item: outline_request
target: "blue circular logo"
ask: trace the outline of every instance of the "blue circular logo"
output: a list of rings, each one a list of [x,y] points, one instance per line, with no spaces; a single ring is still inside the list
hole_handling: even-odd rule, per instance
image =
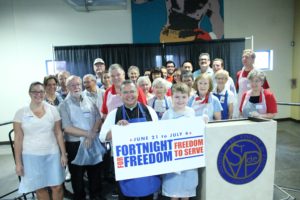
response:
[[[253,135],[249,134],[241,134],[233,137],[226,142],[221,149],[218,156],[217,162],[218,170],[221,176],[228,182],[234,184],[245,184],[250,182],[260,175],[264,168],[267,160],[267,151],[265,146],[263,142],[257,137]]]

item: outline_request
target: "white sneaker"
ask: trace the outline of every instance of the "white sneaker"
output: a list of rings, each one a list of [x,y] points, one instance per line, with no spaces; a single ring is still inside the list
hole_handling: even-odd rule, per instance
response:
[[[71,179],[71,175],[69,171],[68,165],[67,164],[65,171],[65,176],[66,174],[65,179],[65,181],[70,181]]]

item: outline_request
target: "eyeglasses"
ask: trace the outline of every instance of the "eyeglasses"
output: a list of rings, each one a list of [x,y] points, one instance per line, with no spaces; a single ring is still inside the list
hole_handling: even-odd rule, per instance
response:
[[[29,92],[35,95],[40,94],[40,95],[45,94],[45,91],[31,91]]]
[[[73,88],[81,87],[81,84],[77,83],[78,84],[71,84],[70,86]]]
[[[135,90],[131,90],[129,91],[122,91],[122,94],[126,95],[127,94],[133,94],[137,92]]]

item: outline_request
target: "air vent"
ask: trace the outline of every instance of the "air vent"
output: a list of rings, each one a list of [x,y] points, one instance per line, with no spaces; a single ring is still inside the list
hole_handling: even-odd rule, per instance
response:
[[[89,12],[87,11],[106,10],[122,10],[127,9],[127,0],[63,0],[66,2],[77,11],[84,11]]]

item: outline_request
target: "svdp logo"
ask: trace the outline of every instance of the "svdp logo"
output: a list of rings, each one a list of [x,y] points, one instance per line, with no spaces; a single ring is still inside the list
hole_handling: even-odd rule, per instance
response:
[[[249,134],[241,134],[231,138],[224,144],[219,153],[217,162],[218,168],[219,173],[224,179],[230,183],[235,184],[245,184],[253,180],[260,175],[264,168],[266,163],[267,157],[267,151],[265,146],[263,142],[257,137],[253,135]]]

